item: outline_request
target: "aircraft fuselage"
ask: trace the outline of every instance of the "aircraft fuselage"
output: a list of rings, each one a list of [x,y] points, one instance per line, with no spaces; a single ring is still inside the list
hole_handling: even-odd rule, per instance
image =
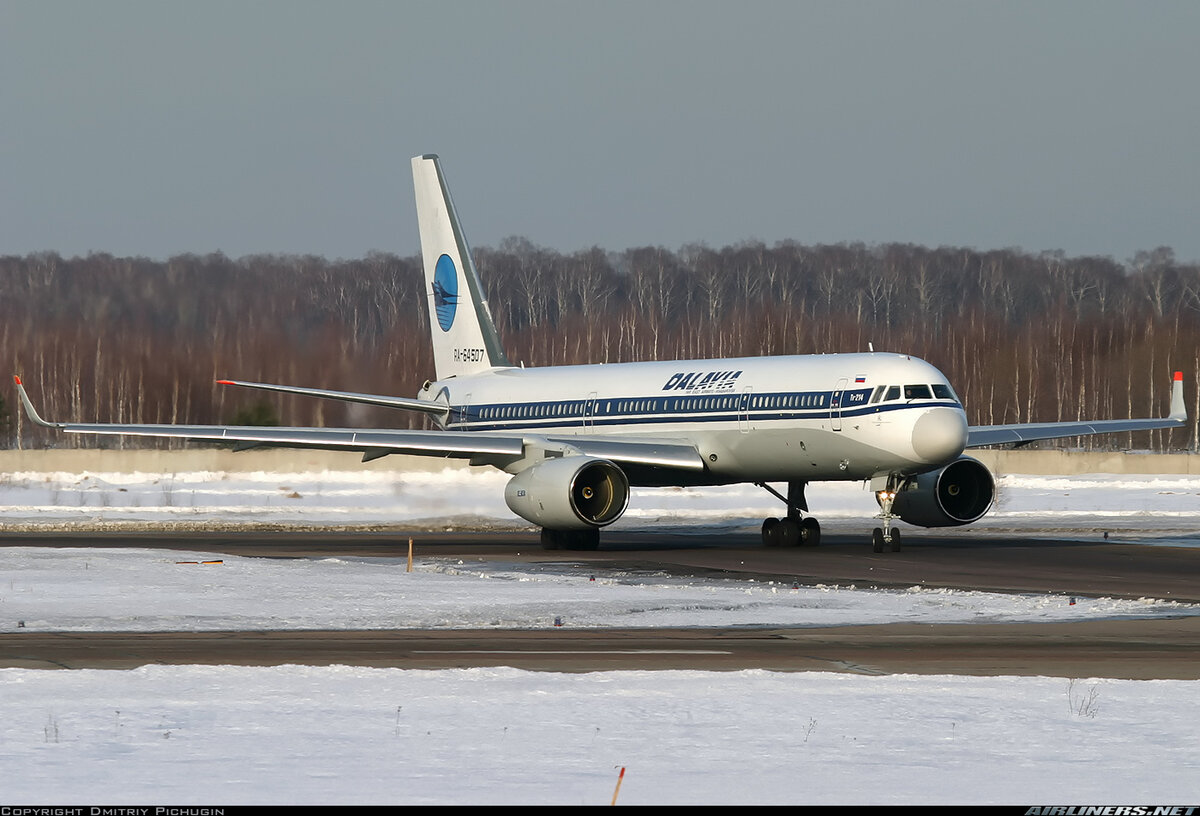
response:
[[[431,383],[417,397],[449,405],[450,413],[440,424],[446,429],[485,434],[512,434],[670,439],[695,445],[706,465],[704,474],[675,474],[670,483],[716,483],[737,481],[862,480],[883,473],[920,473],[943,466],[961,456],[967,437],[967,419],[945,376],[928,362],[904,355],[871,353],[628,363],[533,368],[501,368]],[[661,475],[646,480],[630,474],[634,483],[661,483]]]

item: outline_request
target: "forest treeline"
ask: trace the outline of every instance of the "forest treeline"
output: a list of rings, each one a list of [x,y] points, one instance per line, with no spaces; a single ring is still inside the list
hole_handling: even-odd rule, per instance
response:
[[[1190,415],[1200,414],[1195,384],[1200,375],[1200,265],[1179,263],[1168,248],[1140,253],[1125,265],[1106,258],[886,244],[696,246],[562,253],[512,238],[474,253],[509,358],[530,365],[890,350],[921,356],[948,374],[974,424],[1160,415],[1166,410],[1172,370],[1185,371]],[[95,254],[72,258],[40,253],[0,257],[0,363],[23,377],[44,416],[55,420],[193,423],[263,422],[302,425],[420,427],[425,420],[407,413],[290,396],[271,396],[213,384],[223,377],[410,397],[433,372],[419,258],[374,253],[356,261],[303,256],[182,255],[163,261]],[[25,447],[147,444],[60,436],[34,427],[16,409],[15,391],[0,391],[0,443]],[[1192,449],[1191,430],[1122,435],[1083,441],[1086,447]]]

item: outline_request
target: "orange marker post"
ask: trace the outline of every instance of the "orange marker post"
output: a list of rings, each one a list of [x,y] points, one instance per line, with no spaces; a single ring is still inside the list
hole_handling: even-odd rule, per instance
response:
[[[611,804],[613,806],[615,806],[625,771],[625,767],[621,766],[619,774]]]

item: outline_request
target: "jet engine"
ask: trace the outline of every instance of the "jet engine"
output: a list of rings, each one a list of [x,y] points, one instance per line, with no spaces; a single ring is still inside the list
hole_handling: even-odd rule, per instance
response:
[[[509,508],[518,516],[548,529],[559,530],[597,529],[616,521],[626,509],[629,496],[629,482],[622,470],[616,465],[606,460],[582,456],[568,456],[547,460],[520,472],[509,481],[505,489],[505,500]]]
[[[982,517],[989,510],[995,495],[994,480],[987,467],[977,460],[964,456],[938,470],[918,475],[896,492],[892,512],[903,521],[918,526],[927,527],[957,526],[971,523]]]

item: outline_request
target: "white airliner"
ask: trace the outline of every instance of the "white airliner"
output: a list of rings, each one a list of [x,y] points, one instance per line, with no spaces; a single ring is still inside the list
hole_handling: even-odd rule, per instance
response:
[[[414,399],[226,380],[224,384],[419,411],[430,417],[438,430],[282,428],[45,422],[38,416],[17,377],[18,394],[33,422],[68,432],[234,441],[236,449],[277,445],[360,451],[364,462],[394,453],[462,458],[511,473],[504,497],[513,513],[541,527],[545,547],[597,548],[600,529],[622,517],[632,486],[697,486],[749,482],[762,486],[785,503],[785,514],[762,523],[764,545],[818,544],[821,526],[809,513],[804,487],[815,480],[870,480],[881,510],[872,538],[874,551],[900,550],[894,519],[925,527],[964,525],[982,518],[994,500],[994,480],[984,464],[963,455],[966,448],[1113,432],[1182,427],[1186,424],[1180,373],[1175,374],[1168,418],[970,427],[959,400],[944,374],[923,360],[897,353],[865,353],[515,368],[504,353],[437,157],[427,154],[412,161],[436,372]],[[786,495],[767,485],[786,482]]]

